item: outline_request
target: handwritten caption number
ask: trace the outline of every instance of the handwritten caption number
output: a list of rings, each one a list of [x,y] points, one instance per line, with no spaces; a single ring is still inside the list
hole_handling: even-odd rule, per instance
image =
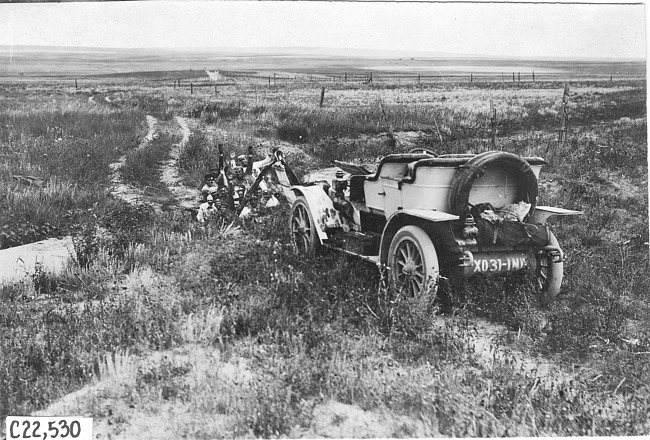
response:
[[[86,440],[92,438],[92,419],[88,418],[77,418],[37,417],[13,417],[9,416],[6,421],[6,438],[13,440],[36,439],[46,440],[49,439],[59,439],[64,440],[69,439]]]

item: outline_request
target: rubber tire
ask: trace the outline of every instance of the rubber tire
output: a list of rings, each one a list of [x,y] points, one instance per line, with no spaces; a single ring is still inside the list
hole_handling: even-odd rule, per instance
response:
[[[560,291],[563,277],[563,262],[556,263],[552,263],[550,256],[545,262],[542,257],[538,257],[536,274],[537,278],[536,282],[538,291],[542,296],[542,301],[544,304],[548,304],[555,300]],[[559,247],[558,241],[552,232],[549,231],[549,245]],[[544,267],[548,269],[545,280],[541,280],[541,286],[539,283],[541,278],[540,274]],[[544,262],[545,266],[539,266]]]
[[[396,233],[391,242],[388,254],[388,265],[391,271],[392,280],[393,286],[397,289],[401,288],[402,282],[400,279],[400,259],[397,252],[405,246],[411,245],[411,249],[416,251],[420,258],[421,262],[415,269],[418,269],[423,282],[421,287],[417,289],[417,279],[414,283],[409,283],[407,295],[417,297],[426,294],[436,296],[439,283],[439,263],[437,253],[431,240],[424,230],[414,225],[409,225],[403,227]]]
[[[317,233],[315,224],[307,201],[304,196],[300,196],[293,203],[290,211],[289,222],[289,229],[291,236],[291,240],[296,249],[300,252],[309,255],[313,255],[320,246],[320,242]],[[300,231],[300,228],[305,228],[307,231]],[[296,236],[300,233],[300,237]]]
[[[475,156],[459,168],[452,179],[448,199],[450,213],[461,216],[466,215],[469,211],[469,195],[475,180],[484,174],[485,170],[496,165],[504,165],[512,172],[516,173],[526,184],[524,201],[531,204],[529,215],[531,215],[534,211],[538,194],[538,185],[537,178],[529,164],[521,157],[512,153],[497,151],[488,151]]]

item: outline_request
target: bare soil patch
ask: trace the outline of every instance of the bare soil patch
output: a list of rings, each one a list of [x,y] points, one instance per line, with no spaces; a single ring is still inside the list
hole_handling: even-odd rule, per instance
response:
[[[19,280],[34,273],[38,265],[45,271],[54,274],[60,273],[69,263],[74,253],[72,238],[68,236],[61,239],[53,238],[37,242],[5,249],[0,251],[0,285]]]

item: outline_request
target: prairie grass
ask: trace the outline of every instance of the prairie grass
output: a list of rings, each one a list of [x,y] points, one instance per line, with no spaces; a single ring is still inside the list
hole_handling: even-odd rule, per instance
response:
[[[218,145],[200,132],[192,132],[188,141],[181,153],[178,161],[179,169],[183,174],[185,182],[194,186],[198,186],[200,182],[203,182],[203,175],[211,168],[217,168],[219,154]]]
[[[14,113],[2,120],[0,173],[2,204],[15,212],[12,226],[28,217],[35,225],[47,221],[60,230],[74,230],[77,265],[50,282],[47,274],[0,290],[0,329],[6,336],[0,343],[0,416],[28,413],[100,376],[120,385],[125,394],[157,406],[178,404],[190,411],[187,422],[169,422],[175,434],[209,438],[218,430],[234,437],[315,437],[314,424],[329,401],[391,421],[390,437],[640,435],[649,432],[647,409],[650,396],[647,355],[649,340],[647,193],[632,188],[647,185],[647,158],[645,84],[631,82],[618,89],[602,82],[573,85],[569,136],[566,145],[556,143],[563,84],[414,84],[334,85],[328,88],[323,108],[318,107],[319,87],[295,83],[272,89],[239,85],[214,97],[170,89],[149,90],[135,82],[123,90],[106,90],[113,102],[88,102],[87,96],[55,94],[56,105],[43,98],[19,99],[26,93],[16,89],[2,99]],[[431,298],[423,302],[412,301],[386,289],[375,266],[334,253],[305,258],[286,243],[287,206],[235,228],[228,220],[202,228],[177,212],[155,213],[106,199],[107,165],[125,153],[137,185],[155,182],[156,163],[170,138],[140,153],[133,152],[143,133],[144,114],[163,118],[196,110],[214,136],[194,132],[179,161],[188,182],[196,184],[217,156],[218,142],[239,155],[253,138],[287,142],[314,153],[318,159],[371,160],[407,148],[391,141],[386,132],[420,131],[433,151],[464,152],[490,148],[489,100],[499,115],[497,148],[520,154],[543,156],[549,163],[542,176],[553,178],[559,190],[542,192],[543,203],[585,211],[583,217],[553,222],[554,231],[566,252],[565,281],[559,301],[545,309],[531,290],[531,276],[476,279],[443,287],[452,305],[442,326],[436,316],[441,304]],[[564,373],[556,375],[515,368],[506,355],[487,360],[477,351],[476,315],[512,328],[524,342],[492,341],[494,352],[521,343],[532,355],[552,358]],[[34,175],[45,182],[41,188],[12,182],[13,174]],[[68,104],[92,128],[86,132],[61,110]],[[85,154],[97,155],[100,164],[92,174],[84,174]],[[183,347],[194,350],[196,360],[166,355]],[[97,418],[108,418],[101,407],[90,407]],[[29,123],[30,108],[43,119]],[[64,127],[64,134],[35,126]],[[97,119],[95,129],[85,113]]]
[[[102,211],[107,203],[106,190],[110,172],[109,165],[127,151],[136,147],[143,132],[144,113],[134,108],[120,109],[88,101],[82,96],[57,93],[49,97],[13,89],[4,97],[0,118],[0,208],[7,213],[0,221],[3,234],[3,247],[26,243],[69,231],[74,224],[85,220],[90,213],[81,214],[91,208]],[[30,186],[18,183],[13,176],[28,176],[38,183]]]

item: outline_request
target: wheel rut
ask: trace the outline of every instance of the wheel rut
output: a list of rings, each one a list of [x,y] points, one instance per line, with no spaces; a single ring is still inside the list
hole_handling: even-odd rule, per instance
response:
[[[189,208],[195,206],[200,195],[199,190],[187,186],[182,183],[182,179],[179,174],[179,169],[178,162],[182,152],[189,140],[191,132],[190,124],[194,125],[193,121],[186,118],[177,116],[175,120],[179,127],[182,135],[181,141],[173,145],[170,154],[170,158],[163,164],[161,172],[161,179],[167,188],[177,201],[177,205],[182,208]]]
[[[111,184],[111,196],[118,198],[133,206],[152,206],[156,208],[160,208],[159,204],[153,202],[145,195],[144,191],[124,182],[122,177],[121,170],[126,161],[126,155],[122,155],[117,162],[110,164],[111,172],[110,178]],[[146,135],[139,144],[138,149],[144,148],[150,142],[155,138],[158,121],[154,116],[147,115],[146,119],[148,127],[148,131]]]
[[[184,185],[180,176],[178,162],[183,150],[190,138],[191,128],[195,123],[187,118],[176,117],[171,127],[166,127],[174,133],[180,133],[181,139],[178,143],[173,144],[168,158],[161,166],[161,181],[174,199],[174,205],[180,208],[189,208],[196,205],[200,194],[198,190]],[[157,210],[162,210],[162,204],[146,194],[144,190],[124,182],[120,171],[126,161],[126,154],[116,162],[110,165],[112,172],[110,177],[111,185],[111,195],[124,201],[132,206],[150,206]],[[143,148],[159,136],[162,124],[157,118],[147,114],[148,132],[137,148]]]

